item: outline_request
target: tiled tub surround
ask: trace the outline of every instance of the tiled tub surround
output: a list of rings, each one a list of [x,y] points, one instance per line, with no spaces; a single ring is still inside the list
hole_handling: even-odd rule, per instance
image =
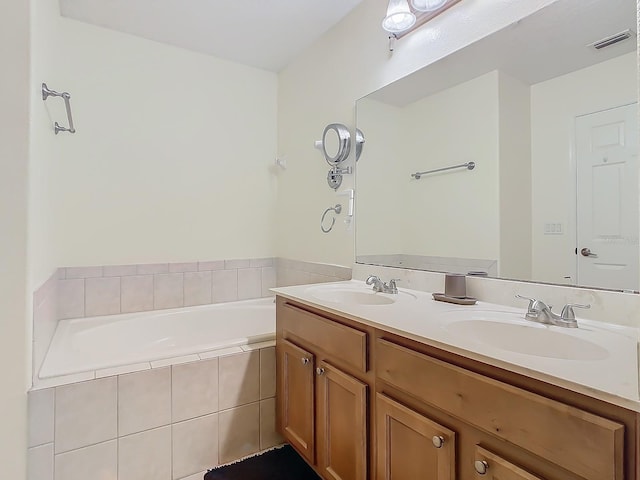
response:
[[[59,268],[34,294],[33,377],[37,376],[59,320],[91,316],[108,315],[229,302],[240,300],[270,296],[269,288],[282,286],[344,280],[351,279],[351,268],[278,258],[244,259],[173,263]]]
[[[85,480],[89,478],[128,480],[157,480],[200,479],[207,468],[267,449],[282,442],[275,430],[275,350],[272,342],[217,352],[217,356],[194,362],[178,364],[29,392],[29,480]]]

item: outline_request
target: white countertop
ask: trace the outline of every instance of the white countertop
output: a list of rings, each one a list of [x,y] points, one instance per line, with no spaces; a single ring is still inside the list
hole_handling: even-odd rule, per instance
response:
[[[571,329],[542,325],[524,320],[525,310],[480,301],[474,306],[461,306],[435,301],[430,293],[400,288],[398,295],[376,294],[393,297],[394,303],[383,305],[366,305],[355,303],[331,301],[318,294],[332,289],[369,292],[371,288],[361,281],[352,280],[343,282],[285,287],[272,289],[277,295],[328,311],[376,328],[433,346],[437,348],[555,385],[639,412],[640,402],[638,383],[638,329],[578,318],[579,329]],[[490,319],[502,316],[514,318],[505,322],[553,330],[559,334],[572,337],[571,342],[580,360],[549,357],[518,351],[497,347],[482,341],[479,335],[463,330],[468,323],[461,323],[468,315],[468,319]],[[582,339],[594,345],[595,355],[591,359],[589,351],[581,352]],[[484,326],[500,328],[494,321],[492,326],[480,323],[472,326],[480,330]]]

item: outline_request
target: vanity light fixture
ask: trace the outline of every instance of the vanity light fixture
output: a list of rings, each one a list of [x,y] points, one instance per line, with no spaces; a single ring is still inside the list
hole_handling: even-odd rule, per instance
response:
[[[388,5],[386,17],[383,20],[382,25],[383,29],[392,34],[404,32],[412,27],[416,21],[416,16],[410,9],[407,0],[390,0]]]
[[[420,12],[431,12],[437,10],[443,6],[448,0],[411,0],[411,6],[416,10]]]
[[[389,32],[390,46],[390,51],[393,51],[393,42],[397,39],[399,39],[420,27],[429,21],[458,3],[463,0],[410,0],[410,4],[405,0],[390,0],[388,6],[386,16],[382,23],[383,29]]]

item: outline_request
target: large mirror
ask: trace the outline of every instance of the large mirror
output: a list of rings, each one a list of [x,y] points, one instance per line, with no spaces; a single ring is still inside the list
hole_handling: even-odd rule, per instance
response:
[[[357,166],[356,187],[357,196],[356,263],[485,275],[504,278],[638,292],[640,284],[639,261],[638,137],[637,108],[636,0],[560,0],[524,19],[357,101],[357,126],[367,138],[367,146]]]

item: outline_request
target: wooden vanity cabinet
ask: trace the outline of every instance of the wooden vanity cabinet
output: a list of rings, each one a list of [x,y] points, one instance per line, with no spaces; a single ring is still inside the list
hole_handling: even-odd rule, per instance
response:
[[[367,480],[369,476],[369,428],[370,420],[369,397],[372,375],[368,367],[368,344],[370,334],[287,302],[278,299],[276,359],[277,363],[277,422],[280,432],[325,480]]]
[[[639,413],[458,355],[278,297],[277,303],[277,421],[280,432],[307,460],[325,480],[635,480],[640,478]]]
[[[376,448],[377,458],[375,480],[413,480],[423,478],[433,480],[455,480],[456,476],[455,456],[456,452],[456,433],[381,393],[376,393],[376,433],[377,439]]]

